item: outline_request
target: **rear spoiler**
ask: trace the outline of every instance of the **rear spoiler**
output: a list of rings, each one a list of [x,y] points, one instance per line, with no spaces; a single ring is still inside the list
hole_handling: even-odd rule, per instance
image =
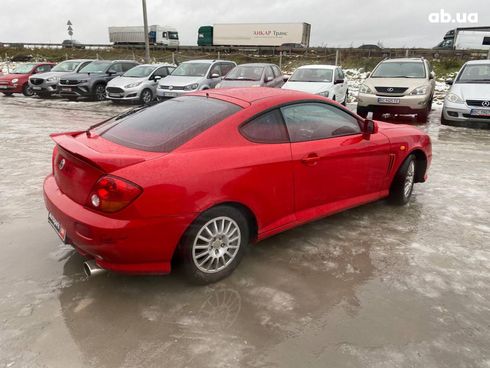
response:
[[[87,161],[94,166],[106,172],[110,172],[135,164],[145,161],[147,157],[136,155],[135,154],[131,155],[119,153],[104,153],[94,150],[75,138],[78,135],[86,131],[77,131],[75,132],[71,132],[51,134],[50,136],[59,147],[80,159]]]

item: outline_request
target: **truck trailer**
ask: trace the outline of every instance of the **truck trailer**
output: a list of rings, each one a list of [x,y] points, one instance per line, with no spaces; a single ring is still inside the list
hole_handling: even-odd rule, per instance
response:
[[[311,27],[309,23],[231,23],[227,24],[215,24],[212,26],[201,26],[198,31],[198,46],[263,46],[276,47],[286,44],[290,45],[295,44],[305,47],[309,47]]]
[[[109,36],[110,42],[114,43],[114,45],[141,45],[145,43],[144,30],[144,26],[127,26],[125,27],[109,27]],[[150,45],[157,45],[171,47],[175,47],[179,46],[179,38],[177,30],[173,27],[169,26],[151,25],[149,28],[149,41]]]
[[[443,41],[438,44],[434,49],[441,49],[462,50],[466,49],[481,50],[490,50],[490,26],[486,26],[484,27],[463,27],[450,30],[445,34]]]

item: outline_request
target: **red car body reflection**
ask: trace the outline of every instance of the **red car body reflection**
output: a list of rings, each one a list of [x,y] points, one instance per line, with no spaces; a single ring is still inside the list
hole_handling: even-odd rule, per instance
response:
[[[200,128],[191,134],[185,131],[165,150],[144,148],[145,140],[158,143],[159,138],[147,130],[124,131],[118,138],[109,134],[117,122],[111,122],[87,132],[54,134],[53,173],[44,181],[44,196],[47,209],[66,234],[65,241],[71,244],[82,254],[95,259],[98,265],[109,270],[132,273],[169,273],[174,253],[187,229],[202,212],[221,204],[234,204],[252,216],[251,240],[257,241],[300,224],[388,196],[397,171],[409,154],[416,158],[417,166],[415,181],[423,182],[432,157],[430,139],[426,134],[411,126],[366,121],[333,101],[322,97],[298,92],[263,88],[245,88],[199,92],[175,99],[174,103],[204,106],[208,103],[224,104],[234,110],[216,122]],[[322,110],[347,121],[333,130],[322,126]],[[167,101],[147,109],[164,112]],[[111,178],[124,182],[119,193]],[[138,135],[139,146],[125,143]],[[272,119],[256,120],[265,113],[271,113]],[[96,208],[102,202],[111,210],[107,211]]]

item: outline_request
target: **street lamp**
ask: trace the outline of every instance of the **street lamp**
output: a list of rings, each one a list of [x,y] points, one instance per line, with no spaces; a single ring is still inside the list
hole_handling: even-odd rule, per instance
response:
[[[148,23],[147,19],[147,15],[146,0],[142,0],[143,14],[144,26],[145,46],[145,55],[144,60],[145,58],[145,63],[149,63],[150,61],[149,37]]]

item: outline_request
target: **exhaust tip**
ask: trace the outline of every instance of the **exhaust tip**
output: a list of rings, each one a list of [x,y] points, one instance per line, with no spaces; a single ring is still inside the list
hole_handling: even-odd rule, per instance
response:
[[[89,277],[95,276],[105,272],[105,269],[104,269],[97,265],[95,260],[88,260],[90,261],[85,261],[83,264],[83,269],[86,276]]]

